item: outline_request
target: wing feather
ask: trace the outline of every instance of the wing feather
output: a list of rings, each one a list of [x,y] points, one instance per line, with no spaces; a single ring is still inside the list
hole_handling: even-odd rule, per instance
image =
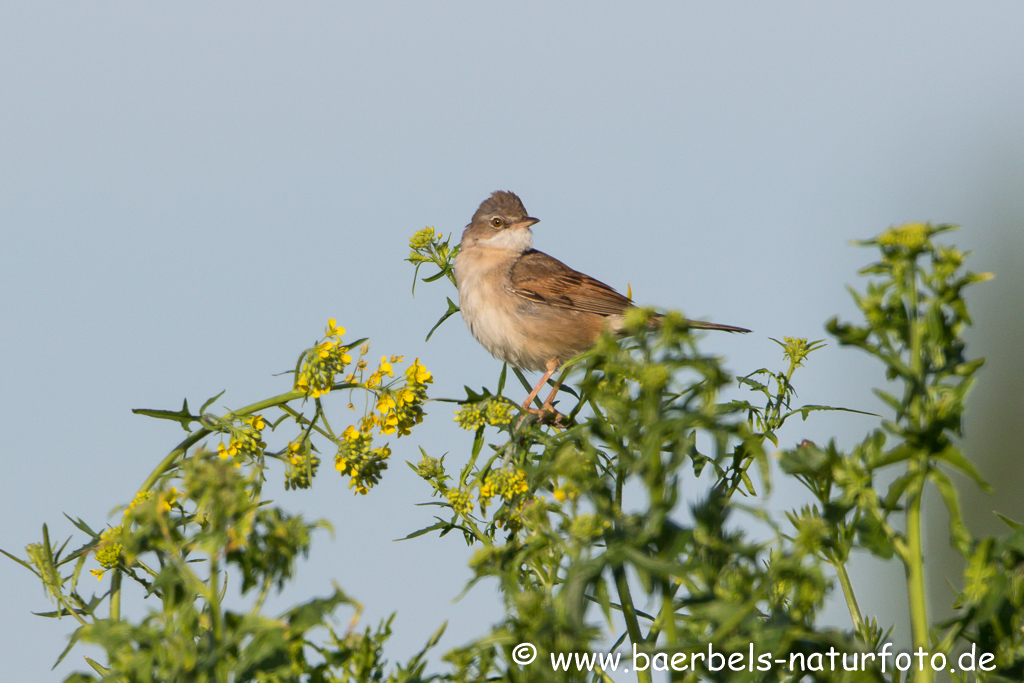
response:
[[[630,300],[606,284],[573,269],[543,252],[529,249],[513,265],[510,275],[512,292],[530,302],[605,316],[620,314],[632,304]]]

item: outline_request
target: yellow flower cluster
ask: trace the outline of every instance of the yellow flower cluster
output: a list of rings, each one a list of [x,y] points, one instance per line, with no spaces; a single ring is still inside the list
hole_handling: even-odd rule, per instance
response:
[[[510,424],[513,416],[512,404],[505,400],[495,398],[491,398],[482,402],[465,405],[455,413],[454,419],[463,429],[474,431],[486,424],[494,426],[502,426]]]
[[[557,502],[563,503],[567,500],[573,500],[579,496],[579,490],[574,484],[567,484],[553,489],[553,496]]]
[[[180,493],[175,487],[170,487],[169,489],[160,493],[158,500],[158,510],[162,513],[166,513],[171,511],[173,505],[176,503]]]
[[[231,437],[227,445],[222,442],[218,444],[217,455],[222,459],[233,459],[236,467],[240,467],[245,458],[256,458],[266,447],[266,443],[262,441],[262,430],[266,427],[266,423],[262,415],[256,415],[243,419],[241,428],[231,424],[227,427]]]
[[[486,513],[486,507],[494,496],[500,496],[507,505],[507,510],[496,520],[499,526],[503,525],[513,531],[521,526],[521,519],[514,525],[510,523],[513,518],[518,518],[525,500],[524,496],[529,490],[526,474],[523,470],[502,470],[491,471],[481,483],[478,490],[478,499],[480,503],[482,513]]]
[[[129,504],[123,514],[126,516],[142,503],[152,498],[153,492],[149,490],[137,492],[133,499]]]
[[[348,352],[350,348],[342,343],[342,337],[345,333],[345,329],[337,323],[335,319],[331,317],[325,330],[325,340],[306,352],[296,375],[295,388],[311,398],[316,398],[331,391],[336,375],[341,373],[352,360]]]
[[[590,514],[581,514],[574,518],[570,525],[569,532],[572,536],[585,542],[601,536],[605,531],[611,527],[611,522],[598,515]]]
[[[824,340],[818,340],[810,343],[807,338],[791,337],[783,337],[784,356],[790,361],[794,368],[802,366],[803,361],[809,354],[825,345]]]
[[[424,479],[429,481],[435,479],[441,481],[446,478],[443,463],[443,456],[441,460],[430,457],[424,454],[416,467],[417,474]]]
[[[118,540],[123,530],[122,526],[117,526],[103,531],[94,552],[96,559],[103,568],[89,570],[99,581],[106,571],[117,566],[122,556],[123,546]]]
[[[420,263],[432,260],[423,252],[428,252],[435,242],[437,236],[433,227],[425,227],[414,234],[410,239],[410,244],[411,252],[408,260],[413,263]]]
[[[457,514],[466,515],[472,512],[474,506],[471,495],[468,491],[461,489],[449,489],[444,494],[453,509]]]
[[[305,489],[310,487],[321,461],[314,453],[308,440],[291,441],[286,448],[286,462],[285,485],[286,489]]]
[[[381,393],[375,406],[380,415],[374,417],[382,435],[395,434],[402,436],[410,434],[411,428],[423,420],[425,413],[422,406],[427,397],[426,385],[433,382],[432,374],[417,359],[405,372],[406,384],[398,389]]]
[[[918,251],[924,247],[933,231],[928,224],[916,222],[891,227],[876,238],[880,246],[887,247],[899,247],[911,251]]]
[[[368,430],[362,430],[350,425],[343,434],[343,440],[335,457],[335,467],[341,475],[350,477],[350,487],[360,494],[365,495],[369,489],[379,482],[382,472],[387,469],[387,460],[391,453],[388,445],[372,448],[372,436]]]

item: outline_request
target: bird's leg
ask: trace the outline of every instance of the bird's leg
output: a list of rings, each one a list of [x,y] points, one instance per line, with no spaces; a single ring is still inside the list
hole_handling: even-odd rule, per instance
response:
[[[537,396],[544,385],[551,377],[558,368],[560,363],[557,359],[552,359],[546,363],[546,372],[530,393],[523,405],[523,410],[536,415],[542,418],[549,414],[553,416],[555,422],[559,422],[562,417],[553,407],[552,404],[555,396],[560,388],[560,382],[556,383],[554,388],[542,405],[540,409],[531,407],[531,403]]]
[[[535,386],[527,397],[522,406],[524,411],[540,414],[538,410],[529,406],[539,393],[541,389],[558,367],[557,361],[549,361],[546,366],[547,370],[546,372]]]
[[[556,395],[560,389],[561,383],[560,381],[556,381],[553,389],[544,402],[540,410],[542,413],[549,411],[557,413],[553,407],[553,402]]]

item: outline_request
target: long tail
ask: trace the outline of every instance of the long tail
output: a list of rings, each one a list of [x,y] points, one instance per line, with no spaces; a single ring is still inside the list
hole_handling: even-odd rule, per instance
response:
[[[745,328],[715,323],[686,320],[689,327],[696,329],[719,330],[734,333],[749,333],[752,331]]]

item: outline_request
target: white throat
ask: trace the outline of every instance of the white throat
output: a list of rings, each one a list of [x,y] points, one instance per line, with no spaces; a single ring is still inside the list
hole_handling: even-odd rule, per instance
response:
[[[477,246],[505,251],[510,251],[518,254],[526,251],[532,248],[532,230],[525,228],[502,230],[485,239],[479,239],[475,242]]]

